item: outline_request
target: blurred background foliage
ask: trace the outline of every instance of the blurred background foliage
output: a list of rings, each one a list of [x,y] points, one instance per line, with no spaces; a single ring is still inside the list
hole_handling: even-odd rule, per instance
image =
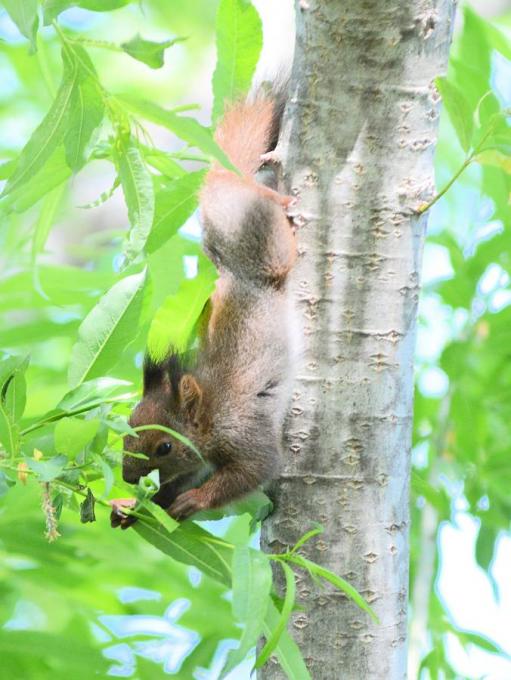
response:
[[[510,200],[511,138],[504,110],[511,105],[511,13],[505,2],[498,4],[498,16],[486,21],[466,4],[455,35],[447,82],[438,86],[444,97],[436,159],[437,190],[441,190],[471,158],[451,189],[431,209],[419,325],[413,463],[410,678],[486,678],[501,680],[511,677],[510,611],[501,619],[505,626],[466,625],[462,613],[470,600],[477,599],[481,612],[505,605],[506,588],[494,567],[509,530],[511,474],[511,381]],[[40,485],[18,473],[0,476],[0,657],[7,678],[91,678],[94,674],[153,679],[166,673],[199,680],[215,680],[240,633],[232,617],[227,587],[154,549],[133,531],[112,533],[106,508],[98,503],[96,524],[80,525],[77,500],[69,495],[59,521],[60,539],[48,546]],[[69,390],[68,370],[81,321],[115,283],[129,276],[144,276],[143,294],[130,290],[138,305],[129,340],[121,336],[102,373],[139,385],[140,361],[153,316],[184,285],[201,284],[191,292],[200,298],[215,276],[200,253],[193,199],[187,202],[162,239],[148,244],[146,261],[127,263],[122,256],[127,228],[143,216],[129,200],[109,137],[123,131],[122,106],[109,124],[93,132],[89,149],[93,157],[78,173],[64,172],[62,158],[52,158],[45,174],[0,200],[0,346],[6,354],[29,358],[25,428],[52,409]],[[64,10],[58,20],[67,37],[81,37],[97,43],[85,45],[103,87],[134,107],[134,97],[171,109],[198,104],[197,111],[185,112],[208,126],[212,104],[210,83],[215,63],[215,3],[210,0],[145,0],[140,3],[118,0],[115,12],[99,12],[95,1],[48,0],[49,11]],[[24,26],[25,38],[6,12],[0,11],[0,178],[6,186],[19,152],[50,107],[62,76],[61,42],[53,27]],[[139,149],[154,178],[155,191],[176,200],[168,183],[201,170],[209,158],[202,148],[189,148],[167,127],[156,124],[145,120]],[[466,577],[464,601],[451,604],[440,579],[448,563],[461,581],[471,571],[444,539],[451,527],[467,527],[467,541],[475,532],[474,557],[493,589],[489,593]],[[87,482],[101,500],[120,487],[115,446],[100,462],[95,452],[105,445],[100,423],[127,415],[128,402],[93,414],[95,456]],[[247,539],[247,515],[240,516],[226,529],[233,542]],[[129,42],[138,34],[157,43],[184,37],[164,50]],[[48,447],[44,430],[26,442],[25,454]],[[480,154],[481,131],[495,124],[485,154]],[[250,665],[233,671],[231,678],[249,677]],[[282,29],[282,40],[293,41],[291,24]],[[156,200],[156,213],[166,214],[167,204]],[[277,13],[275,5],[259,2],[260,9]],[[129,49],[144,57],[145,63],[129,56]],[[101,41],[126,48],[106,49]],[[165,68],[150,67],[158,64],[165,52]],[[134,388],[116,383],[117,392]],[[475,7],[488,12],[491,2]],[[3,3],[10,12],[16,1]]]
[[[460,172],[452,188],[431,209],[419,323],[412,486],[414,494],[412,525],[410,677],[502,679],[511,677],[509,615],[506,583],[496,578],[495,561],[500,546],[502,559],[510,520],[511,448],[510,409],[511,292],[509,287],[511,260],[511,131],[509,126],[510,104],[511,16],[501,2],[499,9],[505,13],[490,22],[485,20],[467,2],[462,9],[450,56],[448,78],[438,86],[444,99],[436,157],[436,182],[439,192]],[[443,540],[453,526],[464,533],[468,551],[457,555],[460,547]],[[461,582],[465,600],[453,602],[447,592],[456,578]],[[472,623],[463,611],[479,610],[479,619]],[[491,10],[490,3],[477,3],[480,10]],[[487,579],[478,578],[478,569],[483,570]],[[441,579],[448,570],[452,580]],[[484,580],[493,585],[489,593]],[[500,625],[507,620],[507,633]]]

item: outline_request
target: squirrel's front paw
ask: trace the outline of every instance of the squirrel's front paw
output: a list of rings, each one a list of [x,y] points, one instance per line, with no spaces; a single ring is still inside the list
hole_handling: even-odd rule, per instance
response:
[[[201,492],[197,489],[192,489],[179,495],[167,511],[170,516],[177,520],[183,520],[200,511],[206,508]]]
[[[119,526],[124,530],[136,522],[136,518],[123,513],[123,509],[132,508],[136,505],[136,499],[132,498],[126,499],[114,499],[109,502],[112,508],[112,511],[110,517],[111,527],[115,528]]]

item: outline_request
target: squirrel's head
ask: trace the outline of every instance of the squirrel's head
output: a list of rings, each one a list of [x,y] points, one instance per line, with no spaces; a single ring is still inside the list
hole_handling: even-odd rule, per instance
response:
[[[133,429],[142,426],[159,425],[171,429],[194,441],[199,433],[203,397],[202,390],[194,376],[186,372],[177,354],[171,354],[159,363],[147,358],[144,363],[144,377],[143,398],[135,407],[128,422]],[[129,453],[144,453],[148,459],[125,455],[123,459],[123,479],[129,483],[135,483],[143,476],[155,469],[160,470],[160,483],[165,482],[181,474],[199,469],[203,464],[196,452],[167,432],[157,429],[149,429],[137,432],[138,436],[127,435],[124,439],[124,450]]]

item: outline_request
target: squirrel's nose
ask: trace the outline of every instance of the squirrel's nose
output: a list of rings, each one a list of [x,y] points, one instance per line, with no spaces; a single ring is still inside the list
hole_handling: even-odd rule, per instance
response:
[[[143,473],[139,470],[136,469],[124,461],[122,468],[122,477],[125,482],[132,484],[136,484],[139,480]]]

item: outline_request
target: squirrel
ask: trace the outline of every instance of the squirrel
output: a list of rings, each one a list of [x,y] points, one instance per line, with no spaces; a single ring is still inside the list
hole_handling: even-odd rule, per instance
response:
[[[276,96],[256,95],[253,99],[229,105],[215,133],[216,141],[240,174],[214,163],[207,174],[199,197],[204,251],[216,266],[219,277],[208,305],[209,313],[200,333],[198,353],[191,365],[184,356],[172,352],[162,361],[156,362],[146,357],[143,369],[143,396],[132,412],[128,423],[133,427],[151,424],[163,425],[185,435],[201,451],[202,459],[185,444],[160,430],[141,431],[137,437],[127,435],[124,441],[124,451],[145,453],[148,459],[125,456],[123,460],[123,479],[132,484],[154,469],[159,469],[161,487],[152,500],[162,506],[174,519],[182,520],[199,511],[220,507],[243,496],[275,478],[280,468],[282,426],[289,399],[292,374],[293,315],[286,282],[296,258],[295,233],[286,212],[292,200],[269,186],[258,181],[267,169],[265,164],[276,144],[283,106]],[[128,527],[134,519],[122,514],[122,508],[134,505],[134,501],[113,501],[112,526]]]

